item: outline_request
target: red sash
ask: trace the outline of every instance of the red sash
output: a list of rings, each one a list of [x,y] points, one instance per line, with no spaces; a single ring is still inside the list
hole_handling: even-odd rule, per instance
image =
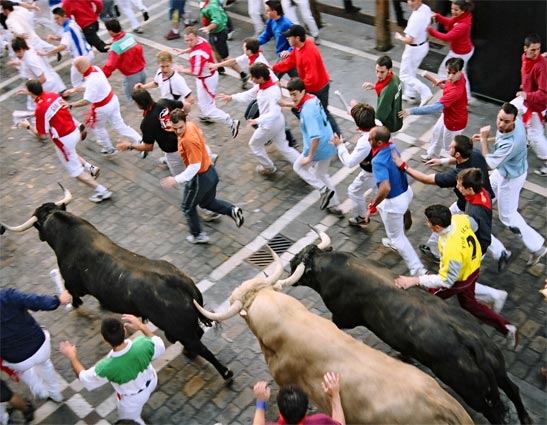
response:
[[[114,95],[113,91],[109,91],[111,92],[102,100],[98,102],[92,103],[91,108],[89,112],[89,116],[86,120],[85,123],[88,127],[95,128],[96,120],[96,109],[106,105],[107,104],[111,101]]]

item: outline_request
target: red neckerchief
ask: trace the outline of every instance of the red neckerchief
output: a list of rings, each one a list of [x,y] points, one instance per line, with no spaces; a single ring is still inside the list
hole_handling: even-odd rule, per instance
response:
[[[41,103],[44,101],[43,97],[43,93],[39,95],[34,99],[36,100],[34,100],[36,104]]]
[[[255,62],[256,60],[262,52],[260,49],[258,52],[249,56],[248,55],[250,65],[252,66]]]
[[[151,106],[147,109],[143,110],[143,117],[145,117],[152,109],[155,105],[154,103],[152,106]]]
[[[124,37],[126,34],[125,32],[121,32],[116,34],[113,36],[113,41],[117,41]]]
[[[280,413],[279,416],[278,424],[284,425],[288,424]],[[298,425],[303,425],[306,417],[304,417],[299,423],[298,421]]]
[[[451,25],[446,29],[450,29],[449,30],[453,28],[455,24],[470,16],[470,12],[463,12],[462,14],[456,17],[454,16],[453,15]]]
[[[302,98],[298,104],[296,106],[296,110],[297,108],[298,112],[301,112],[302,107],[305,102],[313,98],[315,98],[315,96],[308,93],[306,93]]]
[[[386,143],[379,146],[380,147],[374,148],[372,150],[372,156],[375,157],[378,152],[389,147],[393,143],[390,141]]]
[[[265,90],[272,86],[276,85],[276,82],[273,81],[271,77],[270,79],[261,84],[259,84],[259,90]]]
[[[202,15],[202,22],[203,26],[207,26],[211,23],[209,19],[206,17]],[[208,5],[210,0],[205,0],[204,2],[200,2],[200,10],[201,10],[205,9]]]
[[[531,71],[534,65],[540,61],[538,60],[544,60],[544,59],[540,53],[537,58],[533,60],[528,58],[527,58],[525,53],[523,53],[522,58],[522,71],[527,74]]]
[[[92,65],[83,73],[83,76],[84,78],[88,76],[93,72],[98,72],[96,68]]]
[[[468,196],[465,196],[466,201],[471,204],[481,206],[487,208],[488,210],[492,210],[492,206],[491,199],[487,191],[483,188],[481,192],[477,194]]]
[[[391,80],[393,76],[393,72],[390,72],[386,78],[382,81],[377,81],[375,84],[375,90],[377,94],[379,97],[381,92],[385,87]]]

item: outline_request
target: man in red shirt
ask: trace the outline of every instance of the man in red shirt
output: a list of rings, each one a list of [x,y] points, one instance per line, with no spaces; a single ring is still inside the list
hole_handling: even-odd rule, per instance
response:
[[[93,46],[103,53],[108,51],[108,47],[98,35],[99,25],[98,19],[103,9],[103,5],[102,0],[62,0],[62,7],[68,17],[72,16],[77,24],[81,28],[88,43]]]
[[[545,135],[545,124],[544,113],[547,107],[547,63],[544,57],[540,54],[541,50],[541,38],[536,34],[530,34],[525,38],[524,45],[524,52],[522,56],[521,79],[521,91],[516,93],[517,100],[522,101],[525,111],[522,118],[526,128],[529,143],[534,150],[537,156],[544,162],[543,166],[533,172],[539,175],[547,177],[547,139]]]
[[[112,41],[106,63],[101,68],[107,79],[117,68],[124,76],[122,83],[125,96],[130,101],[134,86],[139,83],[144,84],[146,80],[145,66],[146,66],[143,49],[141,44],[137,42],[133,35],[122,31],[121,25],[117,19],[110,19],[105,22],[106,29],[112,37]]]
[[[304,83],[306,92],[313,94],[319,99],[325,111],[334,133],[341,135],[340,130],[336,122],[328,110],[330,85],[329,82],[330,77],[326,69],[320,52],[316,45],[312,40],[306,39],[306,32],[303,26],[297,25],[293,25],[286,31],[283,34],[293,48],[292,52],[282,61],[273,65],[272,70],[277,73],[284,73],[296,67],[299,77]]]
[[[463,59],[454,57],[448,60],[446,67],[448,76],[446,82],[438,81],[435,85],[443,87],[443,95],[439,101],[431,105],[406,109],[402,110],[398,115],[402,118],[412,115],[423,115],[441,112],[442,113],[433,129],[432,138],[431,142],[426,154],[420,156],[425,163],[433,158],[438,158],[442,149],[448,151],[450,142],[465,129],[468,119],[466,83],[465,77],[462,71],[464,64]]]
[[[36,120],[36,128],[32,128],[28,121],[20,122],[19,126],[29,130],[42,140],[49,134],[55,146],[56,153],[61,163],[70,175],[85,184],[95,189],[95,193],[88,200],[97,203],[110,198],[113,194],[107,188],[99,184],[94,180],[98,177],[100,169],[88,162],[76,153],[76,145],[85,135],[84,126],[79,126],[65,106],[60,95],[50,92],[43,92],[42,84],[37,80],[27,80],[26,85],[27,94],[33,98],[36,104],[35,116]]]

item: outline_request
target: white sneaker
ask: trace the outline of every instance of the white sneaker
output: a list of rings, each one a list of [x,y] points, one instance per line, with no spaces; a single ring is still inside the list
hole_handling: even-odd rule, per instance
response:
[[[113,193],[109,190],[104,191],[106,192],[100,192],[96,191],[89,199],[90,201],[95,203],[99,203],[107,199],[111,198],[112,194]]]
[[[113,148],[102,148],[101,150],[101,154],[106,157],[111,157],[116,155],[117,154],[117,150],[116,149],[112,147]]]
[[[434,158],[432,156],[428,154],[423,154],[425,155],[420,155],[421,160],[425,163],[426,162],[427,162]]]
[[[503,307],[508,296],[508,295],[507,291],[502,290],[498,290],[494,300],[493,309],[495,312],[499,314],[503,308]]]
[[[402,96],[402,100],[403,100],[410,103],[416,103],[417,101],[415,97],[413,96],[404,95]]]
[[[535,170],[534,171],[535,174],[542,176],[547,176],[547,164],[545,164],[545,165]]]
[[[517,328],[513,325],[509,324],[505,326],[508,331],[508,333],[506,336],[509,346],[514,349],[518,346],[519,340],[519,336]]]
[[[96,180],[99,177],[100,173],[100,168],[94,165],[90,164],[89,170],[89,174],[90,174],[92,178]]]
[[[209,242],[210,238],[203,232],[202,232],[196,236],[192,235],[187,236],[186,239],[189,242],[193,244],[206,244]]]
[[[386,247],[391,249],[397,252],[397,250],[395,246],[391,243],[389,238],[382,238],[382,244]]]
[[[547,253],[547,247],[544,246],[534,253],[530,255],[530,257],[527,263],[527,266],[534,266],[539,263],[539,262]]]

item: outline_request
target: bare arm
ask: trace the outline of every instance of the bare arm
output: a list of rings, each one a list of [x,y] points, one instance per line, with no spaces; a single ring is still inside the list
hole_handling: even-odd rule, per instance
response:
[[[256,404],[256,408],[254,417],[253,421],[253,425],[263,425],[266,423],[265,414],[265,410],[266,404],[270,397],[271,391],[266,381],[260,381],[255,384],[253,390],[257,401]]]
[[[327,372],[323,378],[322,387],[325,392],[329,397],[331,404],[332,418],[337,421],[342,425],[346,425],[340,394],[340,374],[333,372]]]
[[[71,363],[72,368],[78,378],[81,372],[85,370],[85,367],[82,365],[77,356],[77,348],[68,341],[65,341],[60,343],[59,349],[64,356],[68,358]]]

